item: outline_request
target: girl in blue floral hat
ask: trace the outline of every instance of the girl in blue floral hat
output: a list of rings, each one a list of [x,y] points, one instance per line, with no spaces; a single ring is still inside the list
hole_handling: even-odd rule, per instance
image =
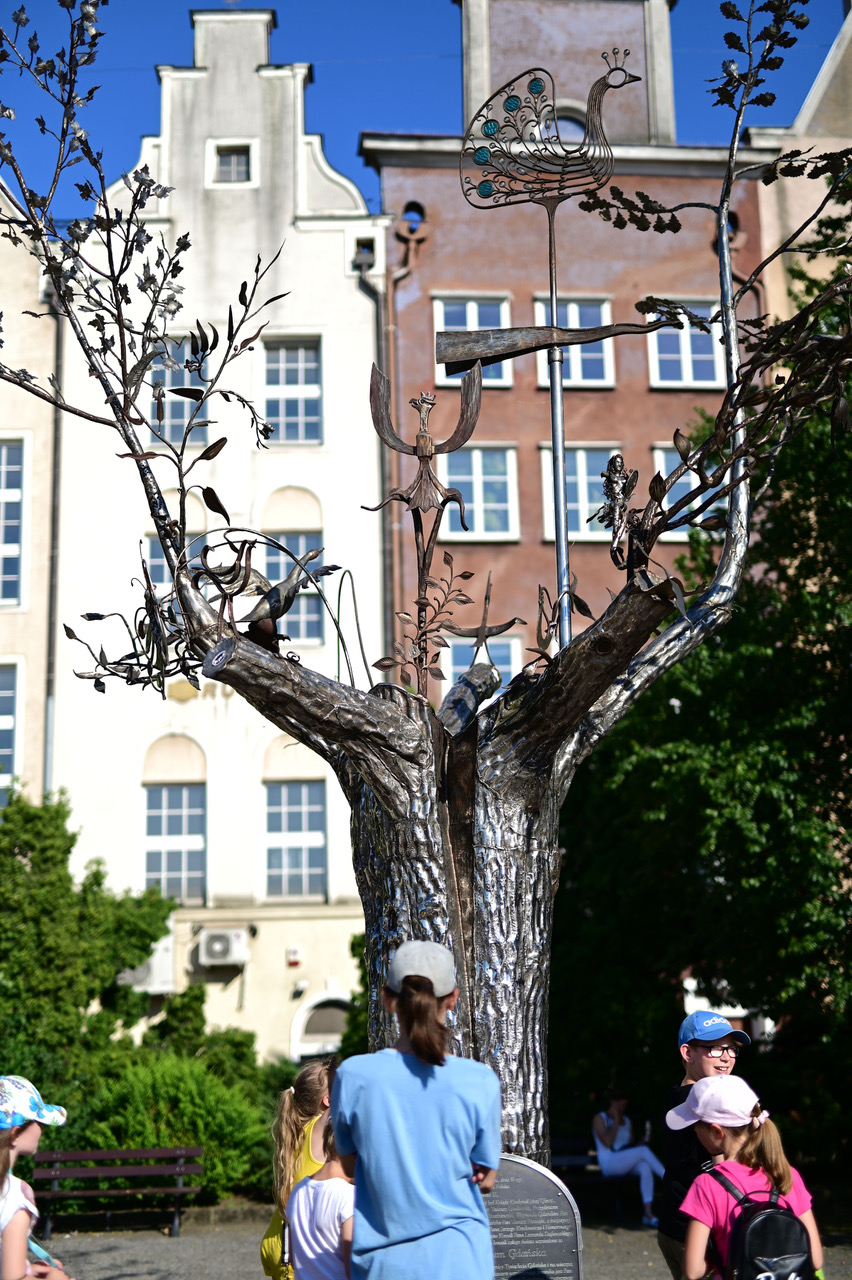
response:
[[[2,1076],[0,1080],[0,1274],[3,1280],[22,1280],[29,1275],[42,1280],[68,1280],[60,1264],[50,1265],[52,1261],[27,1264],[30,1232],[39,1214],[25,1192],[24,1185],[12,1172],[17,1156],[35,1154],[44,1126],[65,1124],[67,1114],[63,1108],[45,1103],[36,1089],[28,1080],[18,1076]]]

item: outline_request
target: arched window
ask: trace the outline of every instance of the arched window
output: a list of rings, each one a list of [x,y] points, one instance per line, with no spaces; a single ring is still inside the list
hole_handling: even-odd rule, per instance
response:
[[[339,1048],[345,1027],[349,1004],[344,999],[328,999],[314,1006],[309,1015],[301,1039],[303,1057],[336,1052]]]
[[[145,882],[147,888],[158,888],[163,895],[184,903],[203,903],[206,899],[206,759],[203,751],[193,740],[183,735],[174,734],[161,737],[148,748],[143,768],[143,784],[146,794]]]
[[[323,546],[322,512],[319,500],[308,490],[291,487],[275,491],[265,503],[261,528],[300,559]],[[293,641],[319,645],[325,641],[325,613],[323,603],[316,591],[310,588],[300,590],[287,614],[282,619],[278,627]],[[266,544],[264,573],[273,584],[282,581],[294,567],[294,560],[277,548]],[[322,556],[311,560],[309,567],[315,569],[322,566]]]

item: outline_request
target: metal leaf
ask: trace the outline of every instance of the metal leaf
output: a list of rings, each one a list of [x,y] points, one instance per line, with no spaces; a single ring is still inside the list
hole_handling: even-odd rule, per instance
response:
[[[442,671],[436,666],[430,664],[426,669],[429,675],[441,681],[445,680],[446,678]]]
[[[649,484],[648,492],[651,498],[661,506],[666,494],[666,486],[665,481],[658,471]]]
[[[381,671],[388,671],[398,666],[399,662],[395,659],[389,657],[385,657],[373,663],[373,667]]]
[[[691,451],[690,441],[681,433],[679,429],[675,429],[673,440],[676,450],[683,461],[686,461]]]
[[[193,400],[197,402],[202,400],[205,393],[203,389],[189,386],[190,387],[171,387],[166,389],[172,394]]]
[[[218,514],[222,515],[226,522],[230,525],[230,518],[228,513],[219,499],[215,491],[210,487],[203,487],[201,490],[203,500],[208,509]]]
[[[79,639],[76,634],[67,624],[63,624],[64,630],[67,637],[68,638],[73,641],[77,641]]]
[[[227,438],[222,437],[208,445],[201,453],[198,458],[199,461],[204,460],[212,460],[220,453],[227,443]]]

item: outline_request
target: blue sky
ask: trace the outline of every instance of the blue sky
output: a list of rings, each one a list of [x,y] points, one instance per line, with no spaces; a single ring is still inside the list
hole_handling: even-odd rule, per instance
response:
[[[450,0],[424,0],[406,4],[396,0],[283,0],[276,7],[279,22],[272,41],[273,62],[312,62],[315,79],[306,94],[306,120],[309,131],[323,134],[328,160],[358,184],[373,211],[379,208],[378,179],[357,156],[360,131],[454,134],[462,130],[460,9]],[[114,0],[101,11],[104,39],[94,81],[103,86],[87,113],[87,126],[96,145],[103,150],[107,178],[114,179],[137,162],[140,135],[159,132],[159,88],[154,68],[157,63],[183,65],[192,63],[192,32],[188,9],[178,0]],[[672,19],[678,137],[682,143],[725,143],[730,113],[710,106],[706,81],[717,74],[726,52],[721,35],[731,24],[720,17],[715,0],[678,0]],[[844,0],[812,0],[807,9],[811,22],[772,85],[779,98],[774,108],[754,111],[753,123],[786,124],[792,121],[842,22]],[[22,82],[7,72],[0,76],[0,101],[17,108],[19,119],[8,127],[13,141],[24,132],[29,162],[36,163],[42,139],[25,123],[45,108],[22,98]],[[50,53],[62,42],[64,16],[53,0],[24,0],[34,26]],[[0,0],[4,26],[20,0]],[[65,215],[78,211],[72,201],[56,211]],[[207,9],[233,7],[214,0]]]

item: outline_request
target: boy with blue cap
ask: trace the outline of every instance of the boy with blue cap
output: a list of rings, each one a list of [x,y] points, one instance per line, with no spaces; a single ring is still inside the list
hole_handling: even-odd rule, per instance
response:
[[[666,1171],[663,1182],[657,1242],[674,1280],[681,1280],[687,1226],[689,1221],[680,1211],[680,1207],[694,1179],[713,1165],[713,1160],[698,1140],[693,1126],[675,1132],[664,1123],[662,1137],[662,1159]],[[683,1020],[678,1034],[678,1051],[685,1070],[683,1081],[669,1091],[665,1109],[667,1113],[685,1102],[697,1081],[709,1077],[731,1074],[741,1047],[750,1044],[750,1038],[744,1031],[735,1029],[723,1015],[704,1010],[692,1013]]]

